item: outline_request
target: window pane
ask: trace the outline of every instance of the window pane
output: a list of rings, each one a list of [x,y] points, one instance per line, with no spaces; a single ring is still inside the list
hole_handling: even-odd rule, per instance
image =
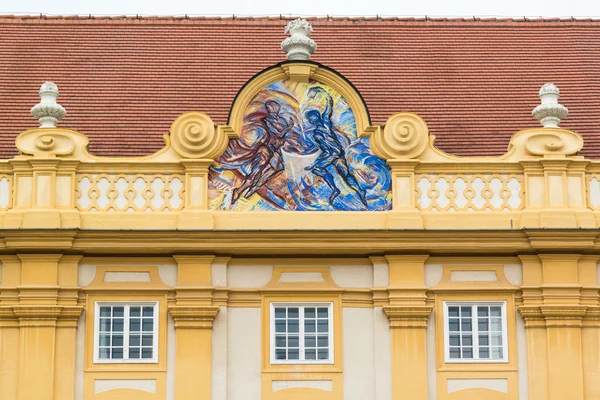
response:
[[[143,306],[143,316],[146,317],[153,317],[154,315],[154,307],[149,306],[145,306],[144,308]]]
[[[111,315],[111,307],[107,306],[103,306],[101,307],[100,308],[100,317],[110,317]]]
[[[502,345],[502,334],[492,334],[491,337],[491,344],[494,345],[498,345],[498,346]]]
[[[316,347],[316,337],[311,335],[312,336],[306,336],[305,339],[305,347]]]
[[[109,346],[110,344],[110,336],[109,334],[103,335],[102,333],[99,337],[99,346]]]
[[[141,307],[137,306],[133,306],[131,307],[130,308],[130,316],[133,317],[139,317],[140,315],[140,311]]]
[[[142,351],[142,358],[145,359],[151,359],[153,355],[153,349],[151,348],[143,348]]]
[[[129,346],[140,346],[140,336],[138,335],[130,335],[129,340]]]
[[[450,348],[450,358],[453,359],[459,359],[460,357],[460,348]]]
[[[305,332],[310,333],[314,333],[315,331],[315,321],[305,321]]]
[[[109,359],[110,357],[110,349],[108,348],[100,348],[99,351],[99,358],[102,359]]]
[[[464,346],[472,346],[472,336],[470,335],[464,335],[462,338],[463,343],[461,344]]]
[[[288,360],[298,360],[299,358],[299,350],[297,349],[289,349],[288,352]]]
[[[130,325],[129,330],[132,332],[139,332],[141,329],[141,324],[139,319],[130,319]]]
[[[109,319],[100,318],[99,330],[102,332],[110,332],[111,328],[111,320]]]
[[[305,352],[305,359],[308,360],[316,360],[316,350],[314,349],[307,349]]]
[[[488,331],[489,329],[488,319],[486,318],[479,318],[478,321],[478,330],[481,331]]]
[[[123,349],[121,348],[113,348],[111,353],[112,355],[111,359],[122,359],[123,357]]]
[[[469,317],[471,316],[471,312],[472,310],[470,306],[464,306],[462,307],[461,308],[461,316],[464,317]]]
[[[461,330],[464,331],[471,331],[472,329],[472,323],[471,319],[462,319],[461,322]]]
[[[299,309],[297,308],[288,308],[288,318],[292,318],[296,319],[299,318]]]
[[[152,335],[145,335],[143,336],[142,337],[142,346],[152,346],[153,344],[153,339]]]
[[[287,328],[289,333],[298,333],[299,331],[299,320],[288,320],[287,323]]]
[[[120,318],[124,317],[124,308],[123,306],[119,306],[117,307],[113,307],[113,314],[112,312],[113,317],[120,317]]]
[[[276,349],[275,352],[275,358],[278,360],[286,360],[286,350],[284,349]]]
[[[483,346],[485,346],[489,345],[489,336],[487,335],[479,335],[479,344]]]
[[[317,314],[318,318],[328,318],[328,308],[318,308],[317,310]]]
[[[329,357],[329,353],[328,349],[319,349],[318,352],[318,359],[321,360],[327,360]]]
[[[462,355],[464,359],[471,359],[473,358],[473,354],[472,349],[471,347],[464,347],[462,350]]]
[[[123,332],[124,324],[124,320],[119,318],[120,319],[113,319],[113,321],[112,328],[113,332]]]
[[[140,349],[138,348],[130,348],[129,353],[129,358],[132,359],[139,359],[141,356]]]
[[[328,336],[319,336],[318,339],[318,346],[321,347],[328,347],[329,343]]]
[[[114,335],[112,338],[112,346],[117,346],[122,347],[123,345],[123,336],[121,335]]]
[[[319,320],[317,326],[318,332],[328,332],[328,320]]]
[[[495,359],[502,359],[503,357],[503,348],[492,348],[492,358]]]
[[[452,307],[448,307],[448,313],[449,317],[458,317],[459,315],[459,307],[454,306]]]
[[[490,307],[490,310],[491,316],[501,317],[501,307],[499,306],[493,306],[495,307]]]
[[[276,336],[276,342],[275,346],[278,347],[286,347],[286,337],[284,336]]]
[[[449,320],[449,329],[450,331],[455,332],[459,331],[459,320],[453,318]]]
[[[489,348],[487,347],[480,347],[479,350],[479,357],[482,359],[488,359],[489,357]]]
[[[286,318],[286,309],[281,307],[276,307],[275,310],[275,318],[281,319]]]
[[[289,336],[288,339],[288,347],[291,348],[298,348],[299,346],[299,336]]]
[[[492,318],[491,321],[491,330],[494,331],[502,331],[502,322],[500,318]]]
[[[460,346],[460,336],[458,335],[450,335],[449,340],[449,342],[450,346]]]
[[[486,317],[488,316],[488,312],[489,308],[486,306],[480,306],[476,309],[478,309],[478,316],[481,317]]]
[[[312,307],[308,307],[310,308],[305,308],[304,313],[304,317],[307,318],[315,318],[316,316],[316,308]]]
[[[148,318],[144,318],[143,321],[143,331],[152,331],[153,329],[153,319]]]
[[[286,321],[284,320],[279,320],[275,321],[275,331],[279,333],[285,333],[286,331]]]

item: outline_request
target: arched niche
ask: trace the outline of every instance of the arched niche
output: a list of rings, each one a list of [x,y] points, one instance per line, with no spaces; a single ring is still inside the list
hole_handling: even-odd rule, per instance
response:
[[[285,62],[266,69],[252,78],[241,88],[232,105],[227,126],[230,139],[227,149],[215,162],[210,174],[209,195],[210,208],[214,210],[259,211],[384,211],[391,209],[391,172],[385,160],[379,157],[371,149],[369,138],[371,132],[380,128],[371,126],[368,110],[360,94],[348,80],[333,70],[313,62]]]

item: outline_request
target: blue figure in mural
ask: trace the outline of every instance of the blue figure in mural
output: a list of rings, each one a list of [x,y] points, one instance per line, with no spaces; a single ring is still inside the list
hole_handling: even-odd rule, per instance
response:
[[[365,192],[360,187],[355,177],[349,168],[346,159],[344,148],[337,137],[333,129],[333,125],[331,119],[333,111],[333,99],[325,90],[319,87],[313,87],[308,92],[308,96],[313,98],[318,94],[324,96],[326,100],[325,110],[321,113],[315,109],[306,111],[304,115],[306,119],[312,126],[312,138],[316,145],[321,150],[315,161],[304,169],[312,172],[323,179],[332,191],[329,201],[332,205],[335,199],[340,195],[341,191],[337,186],[334,178],[330,171],[330,167],[333,167],[343,181],[356,192],[363,205],[368,208]]]
[[[276,100],[269,100],[264,103],[264,107],[267,113],[266,117],[262,118],[262,122],[265,128],[266,135],[261,142],[252,155],[250,173],[246,178],[241,186],[233,190],[232,197],[232,204],[236,202],[242,194],[245,198],[248,198],[258,191],[261,187],[271,179],[284,170],[283,158],[281,153],[281,149],[286,139],[286,135],[294,128],[293,120],[289,120],[280,114],[281,106]]]

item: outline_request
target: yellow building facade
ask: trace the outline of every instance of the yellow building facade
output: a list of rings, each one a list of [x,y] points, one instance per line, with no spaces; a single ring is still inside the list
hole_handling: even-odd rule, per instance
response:
[[[53,125],[21,132],[16,141],[20,156],[0,162],[0,400],[177,400],[200,399],[225,400],[386,400],[475,399],[588,400],[600,398],[600,245],[600,163],[577,155],[584,143],[581,135],[543,120],[561,111],[542,115],[543,126],[515,132],[505,156],[458,158],[438,150],[424,120],[412,113],[391,114],[385,125],[372,125],[364,101],[349,81],[331,69],[310,61],[288,61],[263,70],[239,90],[226,125],[215,125],[207,114],[192,111],[179,116],[165,135],[165,148],[153,155],[139,158],[97,157],[88,152],[85,134]],[[340,124],[333,109],[307,115],[318,154],[301,169],[289,169],[289,157],[261,145],[251,149],[248,162],[263,166],[251,185],[244,183],[252,174],[225,176],[243,181],[237,194],[217,183],[227,173],[225,156],[248,132],[249,112],[265,89],[278,82],[293,91],[315,86],[340,98],[331,104],[351,110],[357,137],[370,146],[369,154],[382,160],[389,175],[389,204],[370,210],[378,200],[358,170],[343,171],[343,160],[319,158],[335,140],[325,117]],[[262,210],[257,199],[267,182],[268,166],[288,178],[297,173],[306,182],[307,171],[314,171],[331,204],[356,204],[366,210]],[[293,125],[290,119],[283,122],[264,106],[261,129]],[[336,180],[330,186],[326,172],[336,170]],[[263,149],[271,158],[258,157]],[[335,197],[337,187],[347,191]]]

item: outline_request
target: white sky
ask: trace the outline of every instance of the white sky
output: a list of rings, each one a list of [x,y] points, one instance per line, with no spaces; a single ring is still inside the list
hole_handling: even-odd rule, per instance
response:
[[[100,15],[233,15],[297,15],[370,16],[374,15],[393,16],[485,16],[571,17],[600,17],[600,0],[417,0],[226,0],[46,0],[0,0],[0,14],[34,14],[41,13],[57,15],[89,14]]]

